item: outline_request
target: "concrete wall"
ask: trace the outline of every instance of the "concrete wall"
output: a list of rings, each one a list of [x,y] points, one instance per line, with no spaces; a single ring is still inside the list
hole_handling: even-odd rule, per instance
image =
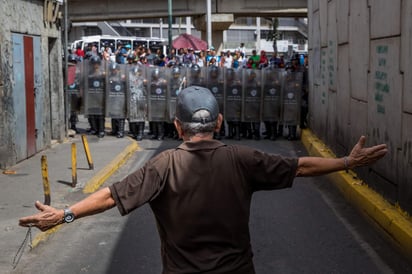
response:
[[[386,158],[370,168],[361,168],[356,171],[367,183],[393,203],[399,203],[402,208],[412,213],[412,71],[410,64],[412,55],[412,0],[308,0],[309,37],[310,87],[310,128],[340,156],[348,154],[360,135],[367,135],[367,145],[387,143],[390,151]]]
[[[43,1],[2,0],[0,12],[0,124],[0,168],[5,168],[25,159],[16,153],[17,148],[25,145],[18,141],[25,138],[16,138],[23,133],[16,131],[16,115],[26,110],[16,109],[13,100],[17,99],[14,88],[18,79],[14,79],[13,73],[14,69],[12,34],[21,34],[29,36],[40,37],[40,58],[34,62],[40,72],[35,77],[36,99],[36,107],[40,114],[36,119],[36,128],[40,129],[36,142],[36,152],[41,151],[49,145],[52,139],[62,140],[65,136],[65,128],[63,94],[62,53],[60,31],[55,22],[46,22],[44,15]]]

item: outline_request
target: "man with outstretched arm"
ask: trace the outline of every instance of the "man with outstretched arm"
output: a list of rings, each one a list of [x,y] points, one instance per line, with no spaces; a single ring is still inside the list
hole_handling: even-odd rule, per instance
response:
[[[207,88],[191,86],[180,93],[177,99],[175,126],[183,143],[176,148],[164,151],[150,160],[142,167],[121,181],[102,189],[79,202],[65,209],[58,209],[35,202],[40,213],[20,219],[20,226],[34,226],[44,231],[64,222],[71,222],[75,219],[102,212],[116,206],[123,216],[148,202],[155,216],[162,247],[163,273],[255,273],[252,258],[252,249],[250,244],[249,221],[251,199],[254,192],[261,190],[271,190],[291,187],[295,177],[306,176],[315,176],[372,164],[384,156],[388,152],[385,144],[365,148],[366,137],[362,136],[349,155],[343,158],[291,157],[269,154],[253,148],[237,145],[226,145],[219,141],[213,139],[213,133],[219,131],[223,120],[215,98]]]

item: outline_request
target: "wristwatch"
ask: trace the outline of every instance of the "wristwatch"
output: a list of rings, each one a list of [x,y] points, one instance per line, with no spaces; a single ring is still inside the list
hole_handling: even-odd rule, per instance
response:
[[[64,213],[63,222],[68,223],[70,223],[74,221],[75,217],[73,213],[69,208],[65,208],[64,211]]]

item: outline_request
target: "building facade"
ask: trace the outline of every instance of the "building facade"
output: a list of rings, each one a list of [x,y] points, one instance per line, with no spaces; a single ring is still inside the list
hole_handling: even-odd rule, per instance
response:
[[[1,0],[2,6],[0,10],[0,69],[0,168],[6,168],[28,158],[49,146],[52,140],[63,140],[65,136],[63,82],[61,37],[59,8],[61,4],[59,1],[45,1]]]

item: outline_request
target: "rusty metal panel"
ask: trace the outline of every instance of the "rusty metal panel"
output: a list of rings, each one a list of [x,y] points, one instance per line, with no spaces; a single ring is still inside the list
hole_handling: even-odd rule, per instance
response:
[[[370,28],[369,23],[369,9],[367,4],[367,0],[360,0],[356,1],[350,1],[349,33],[350,47],[350,73],[352,87],[351,92],[352,97],[363,101],[367,101],[367,82],[369,63]]]
[[[393,0],[389,1],[385,0],[369,0],[371,18],[370,16],[371,39],[400,35],[401,31],[401,22],[399,19],[401,15],[401,0]],[[391,18],[391,20],[381,20],[386,18]]]
[[[400,37],[396,37],[371,41],[371,71],[369,79],[368,102],[368,129],[370,141],[374,144],[385,143],[389,145],[389,152],[385,160],[376,164],[376,168],[385,174],[385,177],[391,181],[396,181],[397,170],[396,150],[401,147],[401,136],[402,130],[401,126],[402,110],[400,106],[402,106],[402,77],[399,72]]]
[[[43,85],[42,63],[41,56],[41,42],[40,37],[33,37],[33,45],[34,67],[34,81],[35,103],[35,119],[36,147],[37,151],[45,147],[44,141],[44,137],[45,133],[44,134],[43,117],[44,113],[43,112],[45,100]]]
[[[25,85],[24,53],[23,36],[20,34],[12,34],[13,52],[13,92],[12,90],[13,98],[13,108],[14,112],[12,126],[9,128],[15,132],[12,134],[14,141],[13,148],[16,153],[16,161],[18,161],[26,158],[27,154],[27,142],[26,138],[27,134],[26,123],[26,108]]]
[[[34,84],[34,69],[33,46],[33,38],[29,36],[23,36],[24,46],[24,57],[25,63],[24,67],[25,71],[25,83],[26,105],[26,130],[27,146],[27,157],[34,155],[36,151],[35,114],[35,107]]]

